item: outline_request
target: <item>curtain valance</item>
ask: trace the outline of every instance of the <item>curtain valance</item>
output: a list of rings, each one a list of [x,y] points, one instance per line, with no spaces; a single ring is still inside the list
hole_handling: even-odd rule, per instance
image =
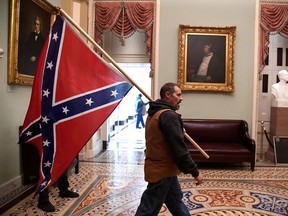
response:
[[[155,6],[155,2],[106,2],[100,1],[102,2],[95,2],[95,33],[94,37],[95,41],[99,44],[103,44],[103,33],[111,31],[124,42],[124,39],[126,39],[135,33],[136,31],[146,33],[146,39],[147,53],[149,56],[151,61],[152,52],[153,36],[154,14]]]
[[[283,36],[284,37],[288,38],[288,5],[287,3],[279,4],[272,3],[270,4],[266,3],[268,4],[261,4],[261,8],[260,33],[260,49],[259,72],[261,73],[265,65],[265,59],[266,59],[268,55],[269,35],[272,34],[279,34]]]

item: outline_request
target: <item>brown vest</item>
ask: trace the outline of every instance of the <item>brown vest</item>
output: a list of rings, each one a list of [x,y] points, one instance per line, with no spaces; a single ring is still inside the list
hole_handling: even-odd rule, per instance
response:
[[[146,140],[146,155],[144,167],[145,181],[152,183],[157,182],[164,178],[175,176],[181,173],[177,167],[172,157],[170,150],[169,150],[164,136],[158,125],[158,121],[160,114],[170,109],[164,109],[155,113],[152,117],[150,116],[147,117],[145,134]]]

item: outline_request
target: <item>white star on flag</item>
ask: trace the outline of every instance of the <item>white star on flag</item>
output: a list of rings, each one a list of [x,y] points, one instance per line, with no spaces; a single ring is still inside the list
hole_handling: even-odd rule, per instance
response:
[[[46,96],[48,99],[48,97],[50,93],[48,89],[47,90],[43,90],[43,96]]]
[[[117,92],[117,88],[115,91],[111,91],[111,96],[114,96],[116,99],[116,96],[120,93]]]
[[[31,136],[32,134],[32,132],[31,131],[27,131],[26,136]]]
[[[66,107],[68,106],[64,107],[61,108],[63,109],[62,112],[65,113],[67,116],[67,114],[70,110]]]
[[[53,67],[54,66],[51,60],[50,64],[48,61],[47,63],[47,65],[48,63],[47,68],[49,68],[51,71]]]
[[[43,117],[42,118],[42,122],[48,123],[49,119],[48,120],[47,116]]]
[[[50,167],[51,165],[51,164],[48,160],[45,164],[44,162],[45,166],[46,167]]]
[[[58,38],[58,33],[57,31],[54,35],[53,33],[53,41],[54,39],[56,43]]]
[[[43,142],[43,148],[45,146],[49,147],[49,144],[52,143],[47,140],[46,140],[44,141]]]
[[[92,105],[90,104],[94,103],[92,100],[92,98],[88,98],[90,99],[86,99],[86,103],[84,104],[88,104],[90,106]]]
[[[48,183],[45,181],[40,185],[44,186]]]

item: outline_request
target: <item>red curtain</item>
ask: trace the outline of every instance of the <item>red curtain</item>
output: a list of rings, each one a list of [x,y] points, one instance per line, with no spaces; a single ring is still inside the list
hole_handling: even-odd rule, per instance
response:
[[[288,4],[286,3],[280,4],[274,3],[268,4],[270,3],[266,3],[261,4],[261,15],[260,28],[261,26],[260,33],[260,49],[259,72],[261,73],[263,69],[265,66],[265,59],[266,59],[268,55],[269,35],[272,34],[279,34],[283,36],[284,37],[288,38]]]
[[[103,41],[103,33],[111,31],[123,41],[133,35],[136,31],[145,33],[146,35],[145,40],[147,49],[146,51],[150,58],[150,60],[152,71],[154,71],[154,65],[152,61],[152,57],[153,55],[152,51],[153,39],[153,32],[154,18],[155,2],[106,2],[100,1],[102,2],[95,2],[95,32],[94,39],[98,44],[102,45]]]

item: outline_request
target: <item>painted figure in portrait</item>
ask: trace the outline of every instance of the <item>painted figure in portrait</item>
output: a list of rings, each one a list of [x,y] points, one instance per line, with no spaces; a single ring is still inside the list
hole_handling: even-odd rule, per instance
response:
[[[49,33],[50,28],[51,14],[32,1],[22,1],[20,10],[19,31],[18,61],[18,72],[25,75],[34,76],[36,71],[37,64],[46,39]]]
[[[187,56],[187,69],[186,82],[196,82],[219,83],[225,83],[225,57],[226,51],[225,44],[226,38],[219,36],[206,36],[188,35]]]

